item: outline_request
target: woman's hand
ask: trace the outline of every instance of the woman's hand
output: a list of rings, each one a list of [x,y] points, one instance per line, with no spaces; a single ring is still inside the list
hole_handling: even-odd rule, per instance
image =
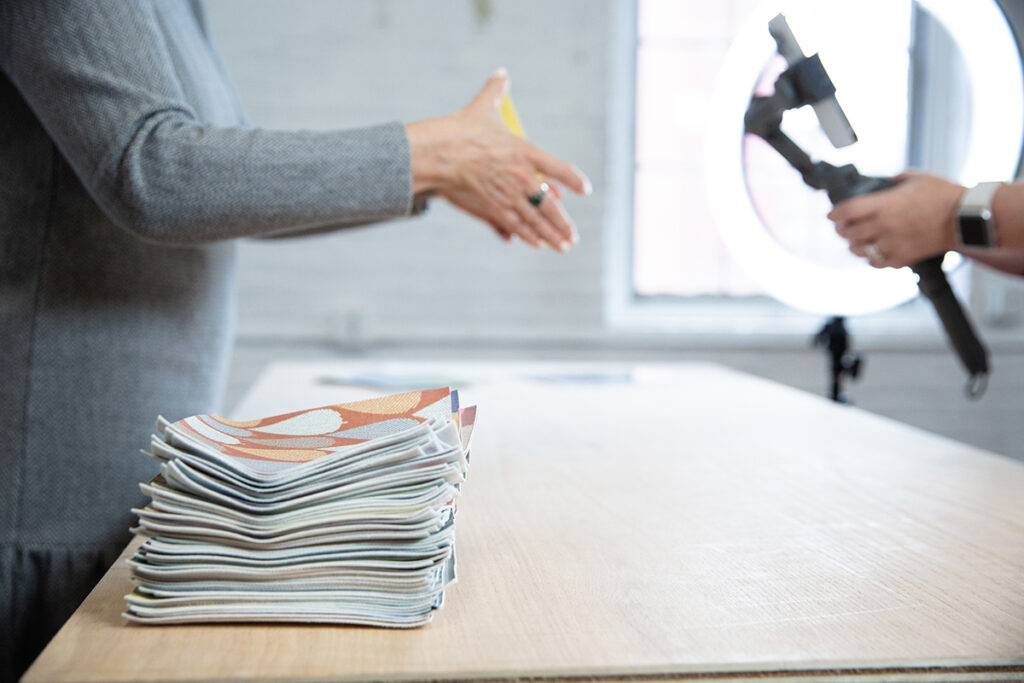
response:
[[[866,258],[875,267],[902,267],[957,248],[956,231],[957,209],[965,188],[935,175],[908,171],[894,179],[898,184],[892,188],[851,198],[838,204],[828,216],[836,225],[836,232],[849,242],[850,252]]]
[[[549,247],[565,252],[578,241],[578,232],[559,201],[562,194],[557,182],[579,194],[590,195],[590,181],[578,169],[511,133],[502,122],[499,111],[502,98],[509,88],[509,78],[504,69],[499,69],[466,107],[449,116],[406,124],[412,157],[413,193],[430,191],[491,225],[504,240],[518,237],[534,247]],[[542,182],[549,187],[537,206],[529,198],[542,191]]]

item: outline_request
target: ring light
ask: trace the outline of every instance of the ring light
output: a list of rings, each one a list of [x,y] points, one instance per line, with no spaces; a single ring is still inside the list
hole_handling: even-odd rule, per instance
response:
[[[888,309],[917,296],[916,276],[908,269],[875,269],[864,264],[835,269],[800,258],[779,244],[764,227],[746,190],[743,159],[744,130],[743,119],[754,84],[777,48],[765,27],[780,10],[795,19],[835,5],[818,1],[798,0],[787,3],[770,0],[760,5],[740,30],[725,60],[710,103],[705,153],[705,170],[712,214],[725,244],[741,267],[773,297],[797,309],[825,315],[856,315]],[[1024,78],[1017,44],[1002,11],[990,0],[916,0],[944,26],[960,48],[971,87],[973,103],[967,150],[962,169],[954,179],[965,185],[1014,177],[1019,161],[1024,131]],[[956,254],[946,258],[947,266],[960,262]]]

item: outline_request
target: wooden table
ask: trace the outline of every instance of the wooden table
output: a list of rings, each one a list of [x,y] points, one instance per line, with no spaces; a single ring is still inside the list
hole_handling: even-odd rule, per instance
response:
[[[24,680],[397,679],[511,678],[515,677],[745,680],[788,672],[802,680],[1003,680],[1024,678],[1024,465],[800,392],[706,364],[638,368],[627,382],[620,376],[531,379],[537,368],[462,365],[453,370],[479,408],[470,474],[460,506],[457,541],[460,578],[431,624],[413,632],[333,626],[235,625],[152,627],[130,625],[119,617],[130,580],[122,562],[115,565],[34,664]],[[248,418],[368,395],[368,391],[319,381],[353,372],[352,365],[294,364],[272,366],[235,413]],[[565,365],[543,372],[575,372]]]

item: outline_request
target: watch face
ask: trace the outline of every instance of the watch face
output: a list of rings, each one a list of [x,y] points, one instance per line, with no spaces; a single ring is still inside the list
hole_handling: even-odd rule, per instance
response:
[[[989,246],[988,221],[983,217],[979,215],[961,215],[959,219],[961,243],[967,246]]]

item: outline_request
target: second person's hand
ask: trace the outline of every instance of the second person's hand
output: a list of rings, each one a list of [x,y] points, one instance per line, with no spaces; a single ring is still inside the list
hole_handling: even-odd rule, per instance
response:
[[[827,217],[835,223],[837,233],[848,241],[851,253],[867,258],[874,267],[901,267],[913,264],[931,256],[957,248],[955,235],[957,208],[965,188],[935,175],[917,172],[906,172],[893,179],[898,183],[892,188],[855,197],[837,204]]]

